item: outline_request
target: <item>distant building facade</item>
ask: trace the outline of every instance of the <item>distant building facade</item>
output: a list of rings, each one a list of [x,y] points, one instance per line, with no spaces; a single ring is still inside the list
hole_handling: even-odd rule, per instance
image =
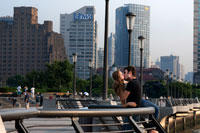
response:
[[[52,31],[53,25],[52,21],[44,21],[44,24],[38,24],[38,10],[33,7],[14,7],[14,18],[10,17],[1,17],[0,20],[0,79],[1,85],[5,85],[7,79],[12,76],[19,75],[23,75],[34,70],[39,71],[44,71],[46,68],[46,63],[53,63],[54,60],[63,61],[66,59],[66,53],[64,47],[64,41],[61,35]]]
[[[160,69],[165,72],[166,72],[167,68],[168,69],[170,73],[171,71],[173,75],[176,75],[176,77],[180,77],[180,69],[179,56],[175,56],[171,55],[169,56],[161,56],[160,59]]]
[[[193,83],[193,72],[187,72],[189,73],[185,74],[185,78],[182,80],[188,81],[192,83]]]
[[[194,0],[194,26],[193,30],[194,28],[193,39],[194,39],[193,42],[193,73],[194,71],[193,77],[193,81],[196,85],[196,83],[200,84],[200,79],[199,81],[200,73],[200,1],[198,0]]]
[[[138,37],[142,35],[146,38],[144,42],[143,55],[143,66],[147,69],[150,65],[149,59],[150,53],[150,8],[149,6],[133,4],[127,4],[123,6],[116,9],[116,23],[115,27],[116,31],[115,36],[116,37],[115,44],[115,54],[115,62],[116,66],[127,66],[128,64],[128,59],[129,43],[128,32],[126,24],[126,17],[125,15],[129,12],[136,14],[136,16],[134,26],[132,33],[131,48],[131,65],[138,67],[140,66],[140,52],[138,42]]]
[[[92,6],[85,6],[74,12],[70,14],[61,14],[60,17],[60,31],[64,38],[66,51],[70,62],[73,63],[72,59],[72,55],[73,53],[77,53],[78,54],[77,61],[77,68],[76,66],[77,72],[77,76],[80,78],[85,79],[89,78],[90,74],[89,67],[89,60],[92,60],[95,70],[97,67],[97,22],[95,16],[95,8]]]
[[[98,53],[98,68],[103,68],[104,58],[104,49],[103,48],[99,48]]]
[[[115,58],[115,37],[114,33],[111,33],[109,38],[108,39],[108,66],[112,66],[114,64]]]
[[[182,64],[180,64],[180,77],[176,78],[180,80],[185,78],[185,72],[184,65]],[[191,81],[191,83],[192,83],[192,82]]]

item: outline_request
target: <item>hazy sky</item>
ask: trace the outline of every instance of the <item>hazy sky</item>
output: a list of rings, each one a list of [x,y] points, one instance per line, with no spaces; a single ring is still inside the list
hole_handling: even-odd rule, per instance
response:
[[[109,0],[109,32],[115,32],[115,9],[126,4],[139,4],[146,5],[150,6],[150,12],[151,16],[150,21],[150,53],[152,61],[156,61],[157,58],[161,56],[167,56],[171,54],[178,56],[180,56],[180,62],[184,65],[186,73],[193,70],[193,0]],[[98,47],[104,47],[104,26],[105,4],[105,0],[2,0],[0,6],[0,16],[13,16],[13,7],[24,6],[33,6],[38,9],[38,13],[39,23],[43,23],[44,20],[49,20],[53,21],[54,25],[54,31],[59,32],[60,14],[67,13],[71,13],[80,8],[84,6],[95,6],[96,10],[96,17],[98,24]]]

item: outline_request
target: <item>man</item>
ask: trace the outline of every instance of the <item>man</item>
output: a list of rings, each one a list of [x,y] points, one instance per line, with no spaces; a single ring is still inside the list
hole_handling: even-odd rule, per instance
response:
[[[31,89],[31,97],[34,98],[35,96],[35,88],[33,86]]]
[[[21,86],[18,86],[17,89],[17,95],[21,97]]]
[[[128,81],[128,83],[122,97],[122,100],[125,100],[127,102],[134,102],[135,104],[134,108],[135,107],[139,107],[141,104],[141,89],[139,84],[137,80],[136,79],[136,72],[135,67],[131,66],[127,66],[129,67],[124,68],[124,79]]]
[[[127,101],[125,102],[134,102],[135,104],[134,108],[135,107],[141,107],[139,106],[148,107],[154,107],[156,111],[156,113],[158,113],[158,109],[159,110],[157,106],[149,101],[142,99],[141,94],[141,89],[139,84],[136,78],[136,72],[135,67],[131,66],[129,66],[124,68],[124,79],[128,81],[128,83],[124,92],[123,95],[122,99],[125,100]],[[139,120],[139,116],[135,115],[134,117],[133,115],[133,119],[137,121]],[[149,133],[159,133],[155,130],[150,130]],[[148,126],[144,124],[145,128],[147,126],[148,128]],[[129,129],[131,128],[129,127],[125,127]],[[156,118],[158,115],[159,114],[156,114]]]

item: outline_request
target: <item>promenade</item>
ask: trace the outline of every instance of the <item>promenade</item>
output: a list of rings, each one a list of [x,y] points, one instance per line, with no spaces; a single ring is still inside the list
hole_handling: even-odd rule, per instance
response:
[[[141,114],[139,115],[149,114],[149,122],[154,121],[152,129],[155,128],[162,131],[163,129],[160,128],[159,125],[155,125],[155,121],[150,116],[155,112],[154,108],[149,107],[145,108],[123,108],[119,105],[112,105],[114,101],[108,100],[107,101],[83,99],[55,98],[54,99],[44,99],[44,106],[37,109],[36,107],[30,107],[29,109],[21,108],[13,108],[1,109],[0,112],[5,128],[7,132],[16,132],[16,128],[15,125],[17,121],[14,120],[23,120],[23,122],[19,121],[18,130],[20,127],[20,123],[25,127],[28,131],[32,133],[37,132],[37,133],[54,132],[76,132],[77,130],[80,132],[87,130],[91,131],[100,131],[103,129],[99,128],[96,130],[96,126],[106,127],[106,131],[120,131],[123,124],[119,121],[118,116],[131,116],[135,114]],[[173,132],[175,128],[177,132],[188,133],[192,133],[192,129],[199,129],[200,117],[200,104],[198,99],[150,99],[160,107],[160,123],[166,132]],[[136,130],[143,133],[143,130],[149,130],[144,128],[142,130],[139,126],[137,122],[128,123],[136,126]],[[89,129],[85,129],[81,126],[87,126],[85,125],[92,127]],[[109,120],[112,120],[112,123],[106,121],[109,119],[103,119],[106,117],[110,117]],[[87,119],[77,119],[77,118],[85,117]],[[113,125],[118,126],[117,128],[112,128]],[[141,121],[140,123],[146,121]]]
[[[71,121],[70,118],[31,118],[29,119],[24,119],[24,124],[28,129],[29,132],[34,133],[66,133],[67,132],[71,133],[75,133],[75,132],[72,126],[68,126],[71,125]],[[10,121],[8,122],[4,122],[5,127],[7,132],[12,131],[14,132],[11,133],[17,133],[17,131],[14,131],[12,130],[15,130],[15,126],[14,128],[15,123],[14,121]]]

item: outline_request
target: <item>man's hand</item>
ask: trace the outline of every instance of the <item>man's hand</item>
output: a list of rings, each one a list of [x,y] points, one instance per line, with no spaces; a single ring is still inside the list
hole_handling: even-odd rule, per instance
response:
[[[134,102],[128,102],[127,104],[132,107],[136,107],[138,105]]]

